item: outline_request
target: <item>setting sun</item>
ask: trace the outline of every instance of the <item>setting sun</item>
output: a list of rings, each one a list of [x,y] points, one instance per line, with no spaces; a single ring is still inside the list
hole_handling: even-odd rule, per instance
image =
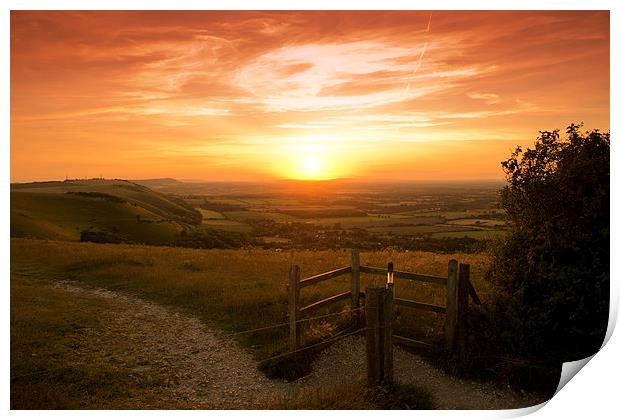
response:
[[[300,162],[296,176],[292,176],[297,179],[314,180],[322,180],[334,178],[333,174],[331,173],[327,164],[327,160],[329,156],[334,154],[334,150],[329,145],[329,139],[322,137],[312,136],[304,139],[304,141],[298,146]]]
[[[322,162],[316,157],[310,157],[305,157],[302,164],[301,171],[303,175],[307,178],[312,179],[316,179],[324,177],[324,168]]]
[[[298,136],[290,137],[281,140],[282,145],[279,151],[273,151],[271,156],[275,158],[272,164],[274,177],[301,180],[326,180],[351,176],[356,158],[352,153],[346,154],[342,151],[349,148],[342,145],[347,143],[342,136],[332,133],[328,135]]]

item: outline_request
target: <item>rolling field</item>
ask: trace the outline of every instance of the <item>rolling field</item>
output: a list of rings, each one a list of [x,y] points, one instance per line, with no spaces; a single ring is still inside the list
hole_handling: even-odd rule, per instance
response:
[[[94,179],[62,182],[48,182],[11,185],[11,237],[20,237],[79,241],[83,231],[101,232],[122,242],[157,244],[168,244],[174,242],[183,230],[190,229],[201,220],[201,214],[182,200],[161,194],[139,185],[127,181]]]
[[[385,234],[393,234],[411,236],[420,236],[430,234],[434,237],[435,234],[439,232],[451,232],[459,228],[443,225],[417,225],[412,226],[389,226],[371,227],[368,231]],[[460,228],[466,232],[471,232],[472,230],[465,227]]]
[[[506,235],[506,231],[502,230],[495,230],[490,229],[486,230],[470,230],[466,231],[460,230],[456,231],[452,230],[444,232],[437,232],[432,234],[432,238],[462,238],[467,237],[477,239],[494,239]]]
[[[224,215],[218,212],[210,210],[206,210],[199,207],[195,208],[201,213],[203,219],[203,223],[205,220],[214,219],[224,219],[225,217]]]
[[[448,188],[433,190],[412,186],[382,186],[376,189],[341,192],[325,184],[316,195],[311,190],[292,193],[281,186],[235,184],[201,186],[168,179],[140,181],[154,189],[128,181],[118,180],[91,179],[83,180],[53,181],[11,185],[11,236],[18,237],[74,241],[84,241],[182,246],[200,248],[231,248],[256,247],[294,249],[333,249],[357,247],[361,249],[376,250],[392,247],[403,250],[414,249],[436,252],[450,252],[461,249],[472,253],[484,249],[486,240],[500,235],[504,225],[501,213],[494,204],[494,191],[488,188],[474,191]],[[188,188],[206,188],[207,194],[182,195]],[[466,237],[479,244],[469,243],[467,250],[454,241]]]
[[[392,215],[384,214],[356,217],[343,217],[327,218],[305,219],[307,222],[320,225],[328,225],[339,224],[344,228],[368,228],[393,225],[431,225],[442,222],[441,218],[435,216],[421,217],[414,217],[395,214]]]
[[[242,222],[223,218],[221,219],[213,219],[203,220],[202,226],[212,229],[228,232],[244,233],[248,233],[252,231],[252,227]]]
[[[242,222],[244,221],[267,220],[273,220],[279,222],[295,221],[298,220],[296,217],[282,213],[278,213],[266,211],[257,211],[246,210],[242,211],[233,211],[224,213],[226,218],[234,221],[238,221]]]
[[[404,212],[399,214],[410,216],[427,217],[439,217],[448,221],[459,220],[459,219],[484,218],[491,214],[503,214],[500,209],[494,209],[491,211],[482,208],[478,209],[463,211],[446,211],[440,210],[430,211],[426,210],[418,211]]]
[[[163,218],[183,222],[192,223],[199,216],[195,210],[182,200],[156,192],[144,186],[123,180],[90,179],[88,180],[76,180],[26,183],[28,184],[11,184],[11,192],[22,192],[56,194],[73,194],[96,198],[98,193],[100,198],[117,199],[144,209]]]
[[[491,227],[498,227],[505,226],[505,222],[501,220],[485,219],[475,218],[470,219],[458,219],[450,221],[449,224],[461,226],[470,226]]]
[[[129,241],[152,243],[166,243],[178,235],[182,228],[180,223],[162,217],[142,207],[121,201],[70,194],[44,192],[14,191],[11,195],[11,235],[15,237],[29,237],[80,241],[80,232],[89,229],[99,229],[115,233]]]

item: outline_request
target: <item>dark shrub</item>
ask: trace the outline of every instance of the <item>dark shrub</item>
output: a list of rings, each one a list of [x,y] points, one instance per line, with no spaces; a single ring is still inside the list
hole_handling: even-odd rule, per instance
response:
[[[106,243],[114,243],[116,244],[126,242],[124,239],[112,233],[104,231],[92,230],[84,230],[80,232],[80,241],[83,242]]]
[[[594,353],[600,348],[606,331],[609,305],[610,228],[610,135],[597,130],[582,133],[578,124],[567,128],[567,137],[561,140],[559,131],[541,132],[534,148],[523,151],[520,147],[502,165],[507,176],[508,185],[501,191],[501,203],[506,212],[510,233],[493,251],[493,261],[489,274],[499,290],[493,311],[497,330],[507,350],[529,356],[558,361],[581,359]]]

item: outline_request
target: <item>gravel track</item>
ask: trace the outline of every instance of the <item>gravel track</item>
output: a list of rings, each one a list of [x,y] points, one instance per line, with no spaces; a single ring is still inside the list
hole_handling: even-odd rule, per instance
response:
[[[240,409],[260,406],[266,402],[288,398],[299,392],[325,388],[348,381],[362,380],[365,376],[365,345],[363,337],[353,336],[345,338],[324,350],[314,364],[312,374],[291,383],[266,378],[257,368],[257,362],[233,340],[217,334],[195,317],[173,311],[163,306],[132,296],[98,288],[85,287],[75,282],[59,281],[53,286],[77,295],[86,295],[106,300],[112,308],[110,312],[98,314],[102,328],[83,331],[85,345],[80,354],[72,356],[79,363],[104,364],[111,368],[115,366],[132,369],[140,378],[165,377],[165,383],[158,392],[163,400],[198,408]],[[394,371],[396,381],[422,386],[434,395],[437,407],[441,409],[498,409],[528,407],[545,401],[541,397],[518,393],[505,389],[500,390],[496,386],[453,378],[434,368],[417,356],[396,347],[394,355]]]

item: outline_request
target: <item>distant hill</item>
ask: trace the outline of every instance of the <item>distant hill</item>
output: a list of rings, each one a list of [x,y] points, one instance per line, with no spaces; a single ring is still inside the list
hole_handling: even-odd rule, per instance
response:
[[[171,178],[155,178],[151,179],[131,180],[131,182],[145,186],[151,189],[162,193],[188,196],[189,195],[212,195],[235,194],[253,194],[270,192],[273,188],[273,184],[268,182],[244,182],[214,181],[210,182],[206,181],[181,181]]]
[[[275,179],[260,181],[182,181],[171,178],[155,178],[151,179],[131,180],[137,184],[143,185],[153,190],[163,193],[184,196],[199,195],[212,196],[272,196],[276,194],[283,194],[299,196],[315,196],[327,194],[360,193],[376,192],[381,194],[388,190],[398,192],[409,193],[413,190],[418,192],[429,191],[434,194],[442,191],[449,192],[466,188],[478,189],[501,188],[506,184],[504,180],[474,180],[432,181],[406,181],[402,180],[386,181],[360,180],[345,178],[326,180],[307,180]]]
[[[154,191],[146,186],[124,180],[91,179],[11,184],[11,237],[30,237],[47,239],[78,240],[87,232],[91,239],[101,234],[108,241],[133,242],[155,244],[167,244],[178,238],[181,233],[201,223],[201,214],[181,199]]]
[[[172,189],[180,187],[186,183],[172,178],[154,178],[152,179],[147,179],[131,180],[130,182],[144,186],[154,190]]]

